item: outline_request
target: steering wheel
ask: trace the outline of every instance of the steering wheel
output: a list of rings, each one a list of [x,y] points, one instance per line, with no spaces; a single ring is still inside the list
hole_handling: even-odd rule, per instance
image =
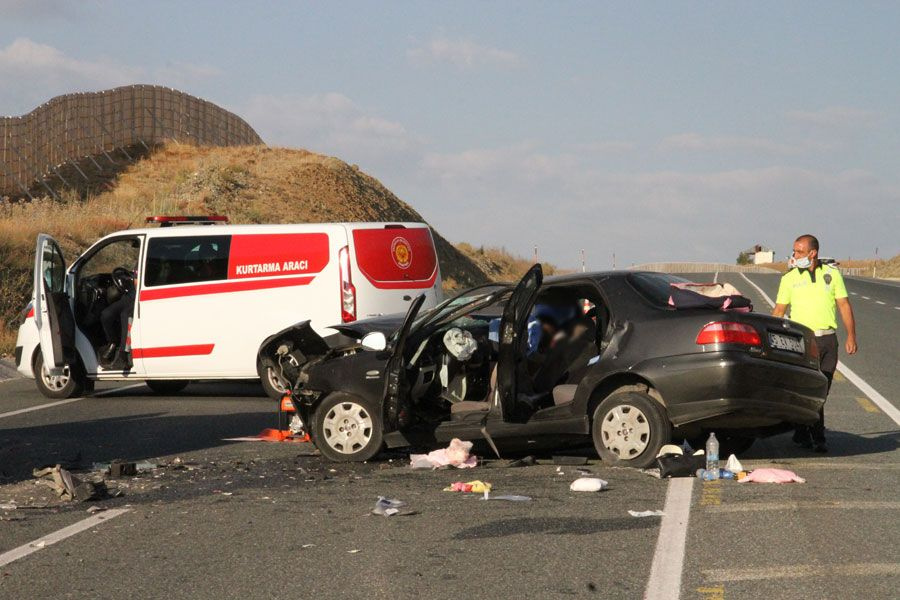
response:
[[[117,290],[122,294],[124,294],[130,289],[133,278],[133,273],[131,270],[124,267],[115,267],[112,272],[112,281]]]

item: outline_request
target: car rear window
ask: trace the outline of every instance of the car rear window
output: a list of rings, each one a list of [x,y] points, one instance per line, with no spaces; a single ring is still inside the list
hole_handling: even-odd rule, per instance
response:
[[[658,273],[633,273],[626,276],[629,282],[642,296],[655,305],[662,306],[668,306],[668,302],[671,294],[670,287],[672,283],[685,283],[690,281],[687,279],[673,275]]]

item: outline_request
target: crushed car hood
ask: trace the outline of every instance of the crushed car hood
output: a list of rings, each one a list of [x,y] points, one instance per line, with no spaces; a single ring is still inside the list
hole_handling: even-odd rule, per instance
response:
[[[331,325],[330,328],[336,330],[345,336],[359,340],[369,333],[376,332],[384,333],[386,337],[389,337],[399,329],[404,321],[405,315],[402,313],[388,315],[360,320],[349,323],[337,325]]]

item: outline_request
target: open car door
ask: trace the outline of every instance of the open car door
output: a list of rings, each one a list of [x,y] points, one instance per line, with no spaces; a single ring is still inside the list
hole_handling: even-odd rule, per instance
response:
[[[34,320],[39,332],[40,345],[44,363],[51,375],[62,375],[66,360],[64,356],[64,343],[70,339],[63,330],[62,323],[68,324],[69,319],[62,318],[64,310],[67,315],[70,308],[65,291],[65,263],[58,245],[53,238],[45,234],[39,234],[37,239],[34,274]]]
[[[420,294],[411,302],[402,325],[398,331],[394,340],[390,358],[386,366],[384,396],[386,409],[385,414],[390,422],[397,419],[401,403],[401,378],[403,371],[405,345],[413,323],[420,309],[426,298],[425,294]]]
[[[520,363],[524,360],[527,337],[525,333],[530,311],[542,282],[543,276],[541,264],[534,264],[516,286],[503,311],[500,327],[499,354],[497,372],[497,393],[492,400],[492,411],[499,409],[504,421],[514,420],[517,394],[517,376],[520,370]]]

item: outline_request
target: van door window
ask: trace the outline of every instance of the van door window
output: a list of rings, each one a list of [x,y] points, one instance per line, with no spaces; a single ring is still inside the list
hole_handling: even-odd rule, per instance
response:
[[[230,236],[194,236],[192,237],[171,237],[153,238],[148,242],[147,260],[144,284],[149,287],[155,286],[221,280],[227,279]]]

